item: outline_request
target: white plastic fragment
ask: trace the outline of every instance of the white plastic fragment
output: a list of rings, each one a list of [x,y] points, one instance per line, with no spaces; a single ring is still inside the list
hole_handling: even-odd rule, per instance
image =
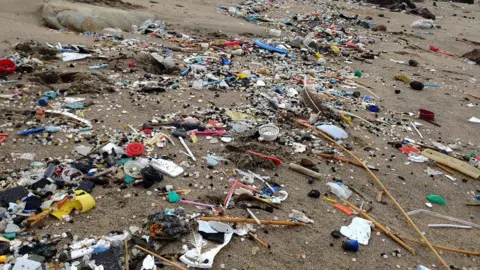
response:
[[[142,265],[141,270],[155,270],[157,269],[155,265],[155,261],[152,255],[147,255],[144,259],[142,263]]]
[[[340,183],[330,182],[325,185],[327,185],[331,188],[331,192],[335,194],[338,197],[345,200],[349,198],[352,194],[352,191],[345,185]]]
[[[371,228],[374,224],[370,221],[359,217],[355,217],[350,225],[341,227],[340,231],[342,234],[350,239],[357,240],[360,244],[364,245],[368,245],[369,240],[371,235]]]
[[[305,214],[297,210],[293,209],[292,208],[292,212],[289,214],[289,218],[294,219],[301,222],[308,223],[314,223],[314,221],[306,216]]]
[[[316,128],[324,132],[331,137],[336,140],[343,139],[347,139],[349,134],[342,129],[334,125],[321,125]]]
[[[12,270],[40,270],[42,269],[42,265],[41,263],[27,258],[28,254],[23,257],[17,258],[14,266]]]
[[[224,226],[217,224],[212,227],[209,222],[198,221],[199,225],[199,230],[205,232],[215,233],[224,232],[224,240],[223,244],[219,244],[205,251],[201,250],[208,244],[199,233],[195,235],[196,245],[201,245],[193,248],[189,250],[183,255],[180,258],[181,261],[186,264],[190,267],[202,268],[204,269],[208,268],[212,268],[215,256],[217,255],[219,251],[229,243],[233,235],[233,229],[228,225],[224,223]],[[227,225],[230,229],[226,228]],[[210,242],[208,246],[210,246]]]
[[[475,117],[471,117],[468,121],[473,123],[480,124],[480,118]]]

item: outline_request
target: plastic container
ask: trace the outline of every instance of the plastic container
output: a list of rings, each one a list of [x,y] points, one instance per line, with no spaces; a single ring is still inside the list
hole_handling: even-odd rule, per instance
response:
[[[141,171],[144,167],[143,165],[136,161],[128,161],[128,162],[124,164],[124,168],[125,174],[133,178],[142,178]]]
[[[279,128],[276,126],[272,124],[268,124],[261,126],[259,129],[259,133],[261,137],[262,137],[264,141],[273,141],[278,138],[279,132]]]
[[[430,268],[428,268],[422,265],[420,265],[415,269],[418,270],[430,270]]]
[[[430,121],[434,121],[435,116],[434,112],[428,111],[430,110],[423,109],[419,109],[419,118],[422,119]]]
[[[14,73],[16,68],[16,66],[14,62],[8,59],[0,59],[0,73],[9,74]]]

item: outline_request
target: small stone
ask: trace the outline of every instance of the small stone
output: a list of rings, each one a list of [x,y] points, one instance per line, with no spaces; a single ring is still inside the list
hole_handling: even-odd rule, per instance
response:
[[[416,67],[417,67],[419,63],[415,60],[411,59],[408,61],[409,66]]]
[[[320,191],[316,190],[317,189],[313,189],[308,193],[308,197],[313,198],[319,198],[320,196]]]
[[[303,159],[300,161],[300,165],[306,168],[310,168],[316,165],[315,164],[313,161],[312,161],[308,159],[304,159],[306,158]]]
[[[331,232],[332,237],[336,238],[340,238],[343,237],[343,236],[339,230],[335,230]]]
[[[415,90],[420,91],[424,89],[424,84],[420,82],[417,81],[413,81],[410,83],[410,87]]]
[[[395,94],[400,94],[401,92],[401,90],[399,89],[395,89]]]

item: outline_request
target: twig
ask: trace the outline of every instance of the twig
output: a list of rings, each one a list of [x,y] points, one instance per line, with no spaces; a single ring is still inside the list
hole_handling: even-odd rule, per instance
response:
[[[441,245],[433,244],[431,245],[439,249],[457,253],[465,254],[475,256],[480,256],[480,252],[471,251],[459,249]],[[399,237],[408,241],[421,244],[426,245],[424,242],[418,239],[413,238],[405,236],[399,236]]]
[[[316,132],[327,140],[335,144],[348,154],[358,162],[362,164],[364,168],[369,174],[376,183],[381,187],[384,192],[390,199],[395,205],[407,220],[415,231],[419,234],[421,238],[425,243],[432,251],[437,259],[441,262],[445,269],[450,269],[449,265],[445,262],[438,252],[435,249],[409,216],[402,207],[384,185],[380,180],[359,158],[336,141],[332,139],[324,133],[316,129],[309,124],[302,120],[297,120],[297,123]]]
[[[266,248],[269,248],[269,246],[264,242],[260,239],[250,232],[248,232],[249,235],[261,245]]]
[[[450,174],[454,174],[454,171],[443,165],[436,162],[435,161],[435,165],[442,169],[443,170]]]
[[[174,262],[167,259],[153,252],[138,245],[135,245],[135,249],[136,248],[159,259],[170,264],[177,269],[183,270],[187,270],[187,269],[179,265]]]

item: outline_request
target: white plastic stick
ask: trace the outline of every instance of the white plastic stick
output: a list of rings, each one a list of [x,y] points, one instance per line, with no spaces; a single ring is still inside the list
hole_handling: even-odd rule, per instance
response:
[[[184,147],[190,156],[193,161],[196,161],[196,159],[191,151],[186,144],[183,138],[181,137],[179,137],[179,139],[181,143]]]
[[[419,130],[417,128],[415,124],[413,123],[411,123],[411,125],[421,138],[423,139],[423,137]]]
[[[256,222],[258,225],[261,225],[261,222],[260,221],[253,213],[249,208],[246,208],[247,211],[250,215]]]
[[[451,228],[468,229],[472,229],[472,226],[459,225],[455,224],[428,224],[429,227],[436,228]]]
[[[407,213],[410,216],[420,213],[424,213],[429,215],[455,222],[469,226],[475,227],[480,229],[480,225],[466,221],[462,220],[452,217],[444,215],[431,211],[424,209],[416,209],[418,210],[414,210]]]

